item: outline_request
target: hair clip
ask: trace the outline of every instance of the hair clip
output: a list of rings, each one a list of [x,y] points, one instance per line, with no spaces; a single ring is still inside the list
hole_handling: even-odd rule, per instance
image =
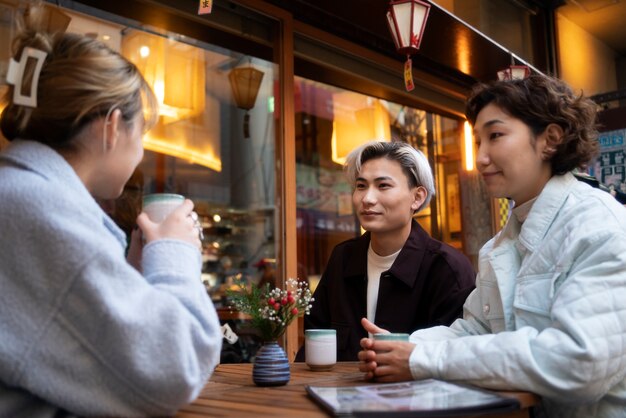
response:
[[[40,74],[47,54],[46,52],[30,47],[25,47],[22,52],[19,63],[12,58],[10,59],[6,78],[6,82],[14,86],[13,99],[14,104],[37,108],[37,91]],[[22,84],[27,63],[28,63],[30,58],[36,61],[28,95],[22,94]]]

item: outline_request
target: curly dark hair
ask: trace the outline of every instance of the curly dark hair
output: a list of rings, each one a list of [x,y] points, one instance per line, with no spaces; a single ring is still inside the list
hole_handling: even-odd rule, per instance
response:
[[[466,105],[466,117],[473,126],[480,111],[489,104],[493,103],[512,116],[520,120],[530,127],[535,137],[544,132],[548,125],[556,124],[562,128],[564,135],[550,159],[552,174],[563,174],[576,168],[584,168],[597,155],[599,148],[596,122],[597,106],[593,101],[582,95],[576,95],[566,83],[555,78],[538,74],[534,74],[525,79],[517,80],[495,81],[476,85],[468,98]]]

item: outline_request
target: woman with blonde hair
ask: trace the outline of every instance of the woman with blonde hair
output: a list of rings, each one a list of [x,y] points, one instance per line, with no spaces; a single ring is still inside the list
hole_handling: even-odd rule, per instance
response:
[[[117,198],[143,156],[142,133],[153,124],[157,106],[154,95],[134,65],[98,41],[75,34],[40,32],[28,22],[14,42],[7,80],[12,85],[5,98],[7,104],[0,121],[3,135],[12,143],[0,154],[0,243],[0,318],[0,416],[63,416],[67,415],[127,416],[170,415],[197,396],[219,360],[221,337],[217,315],[200,281],[200,241],[193,217],[193,203],[187,200],[160,224],[151,222],[143,212],[137,219],[138,228],[132,235],[128,261],[125,257],[126,237],[94,200]]]

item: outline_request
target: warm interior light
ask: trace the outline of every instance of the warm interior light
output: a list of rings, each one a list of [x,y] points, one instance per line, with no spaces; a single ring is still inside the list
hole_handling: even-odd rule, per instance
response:
[[[150,48],[144,45],[139,48],[139,53],[142,58],[147,58],[150,54]]]
[[[155,93],[159,106],[159,121],[149,134],[144,137],[144,149],[172,156],[218,171],[222,170],[220,147],[220,124],[215,122],[209,123],[204,114],[208,112],[219,112],[219,99],[206,97],[205,52],[200,48],[173,40],[139,31],[129,30],[122,37],[122,54],[135,64]]]
[[[470,171],[474,170],[474,142],[472,129],[468,121],[464,121],[464,167],[466,171]]]
[[[164,87],[164,82],[162,79],[158,79],[154,81],[153,86],[153,90],[158,101],[160,105],[161,104],[163,103],[164,95],[164,91],[165,85]]]
[[[470,65],[472,58],[472,53],[471,42],[468,34],[460,33],[457,38],[455,45],[455,55],[457,58],[457,63],[458,67],[462,72],[466,74],[470,74]]]
[[[109,41],[111,39],[110,35],[103,35],[102,38],[105,41]]]
[[[221,216],[218,214],[214,214],[213,217],[214,222],[219,223],[221,220]]]
[[[170,123],[202,113],[205,107],[205,65],[203,51],[191,45],[187,45],[158,36],[149,34],[139,31],[132,31],[124,36],[122,42],[122,49],[123,55],[130,59],[138,68],[148,83],[152,86],[159,103],[159,114],[165,117],[163,123]]]
[[[354,148],[368,141],[375,140],[382,140],[389,141],[391,136],[390,127],[390,120],[388,111],[382,105],[380,100],[375,100],[368,106],[354,111],[350,102],[356,98],[350,96],[361,96],[350,92],[344,93],[336,94],[333,99],[334,110],[333,130],[331,138],[331,145],[332,159],[335,163],[344,164],[347,156]]]
[[[143,139],[143,147],[148,150],[165,154],[186,160],[193,164],[198,164],[219,172],[222,170],[222,163],[219,157],[210,152],[200,152],[199,150],[183,145],[175,143],[172,140],[156,138],[147,133]]]
[[[8,141],[3,137],[1,133],[0,134],[0,149],[4,148],[2,147],[8,144]],[[0,97],[5,95],[5,91],[9,88],[7,85],[2,86],[1,84],[0,86]],[[6,106],[6,103],[0,101],[0,115],[1,115]]]

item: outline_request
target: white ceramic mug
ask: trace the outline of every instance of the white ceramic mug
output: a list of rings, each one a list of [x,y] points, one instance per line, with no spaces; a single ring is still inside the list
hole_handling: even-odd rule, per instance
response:
[[[377,333],[373,335],[373,336],[376,341],[404,341],[408,342],[409,340],[409,334],[407,333]]]
[[[157,193],[143,196],[143,210],[153,222],[160,223],[175,209],[181,205],[185,200],[184,196],[178,194],[164,193]]]
[[[409,342],[409,333],[377,333],[373,335],[374,341],[402,341]],[[388,351],[379,350],[375,350],[379,353],[383,353]]]
[[[332,329],[309,329],[305,331],[305,363],[314,371],[321,371],[330,370],[336,363],[337,356],[336,341],[336,330]]]

